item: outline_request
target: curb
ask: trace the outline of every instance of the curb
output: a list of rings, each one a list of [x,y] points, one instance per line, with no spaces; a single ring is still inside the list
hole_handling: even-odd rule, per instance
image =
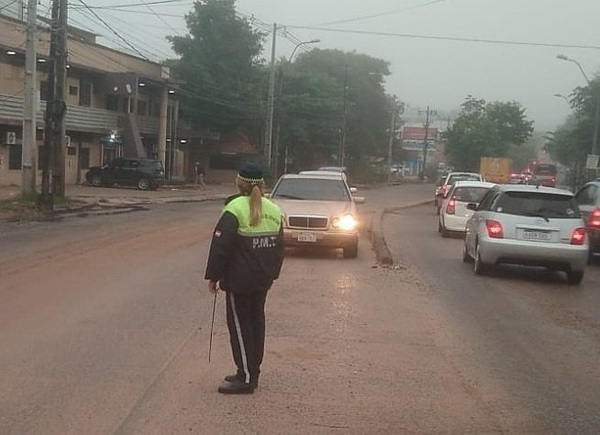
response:
[[[393,257],[386,244],[382,226],[383,218],[385,214],[435,203],[434,200],[422,200],[397,207],[389,208],[385,208],[376,211],[371,220],[371,241],[376,257],[377,263],[383,265],[393,265]]]

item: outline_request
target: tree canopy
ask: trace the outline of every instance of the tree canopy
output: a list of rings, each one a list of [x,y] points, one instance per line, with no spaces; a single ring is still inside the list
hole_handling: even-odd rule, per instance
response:
[[[237,128],[250,125],[261,112],[259,103],[262,97],[263,79],[260,56],[262,51],[264,35],[253,28],[247,20],[237,17],[235,9],[235,0],[203,0],[194,2],[193,10],[185,17],[189,33],[184,36],[168,36],[173,49],[180,57],[167,62],[178,77],[184,82],[182,99],[184,115],[198,126],[222,132],[228,132]]]
[[[469,96],[461,106],[461,111],[454,123],[445,134],[446,144],[445,152],[448,158],[450,165],[457,169],[477,171],[481,157],[507,157],[512,146],[518,146],[524,143],[531,135],[533,131],[533,121],[527,120],[524,109],[518,102],[489,102]]]

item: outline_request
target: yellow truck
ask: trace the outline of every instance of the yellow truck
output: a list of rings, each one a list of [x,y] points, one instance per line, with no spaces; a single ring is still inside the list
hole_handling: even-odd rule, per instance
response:
[[[510,158],[492,157],[481,157],[480,162],[480,172],[486,181],[499,184],[505,184],[509,182],[512,168],[512,161]]]

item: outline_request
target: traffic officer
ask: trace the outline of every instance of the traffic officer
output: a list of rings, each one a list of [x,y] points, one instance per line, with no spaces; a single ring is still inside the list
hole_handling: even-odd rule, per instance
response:
[[[251,394],[257,386],[264,351],[265,329],[265,314],[264,309],[268,290],[279,276],[283,261],[283,230],[281,212],[278,206],[265,197],[263,193],[264,181],[261,168],[256,163],[243,163],[235,180],[239,193],[227,199],[221,216],[213,233],[205,274],[209,292],[216,295],[221,288],[226,294],[226,304],[227,322],[234,362],[237,367],[237,374],[225,376],[225,382],[217,389],[222,394]]]

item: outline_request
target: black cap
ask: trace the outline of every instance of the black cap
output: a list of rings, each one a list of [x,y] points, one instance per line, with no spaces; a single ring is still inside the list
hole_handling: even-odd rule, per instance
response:
[[[246,182],[253,184],[257,184],[263,182],[263,172],[261,167],[257,163],[253,162],[244,162],[241,166],[238,172],[238,178]]]

